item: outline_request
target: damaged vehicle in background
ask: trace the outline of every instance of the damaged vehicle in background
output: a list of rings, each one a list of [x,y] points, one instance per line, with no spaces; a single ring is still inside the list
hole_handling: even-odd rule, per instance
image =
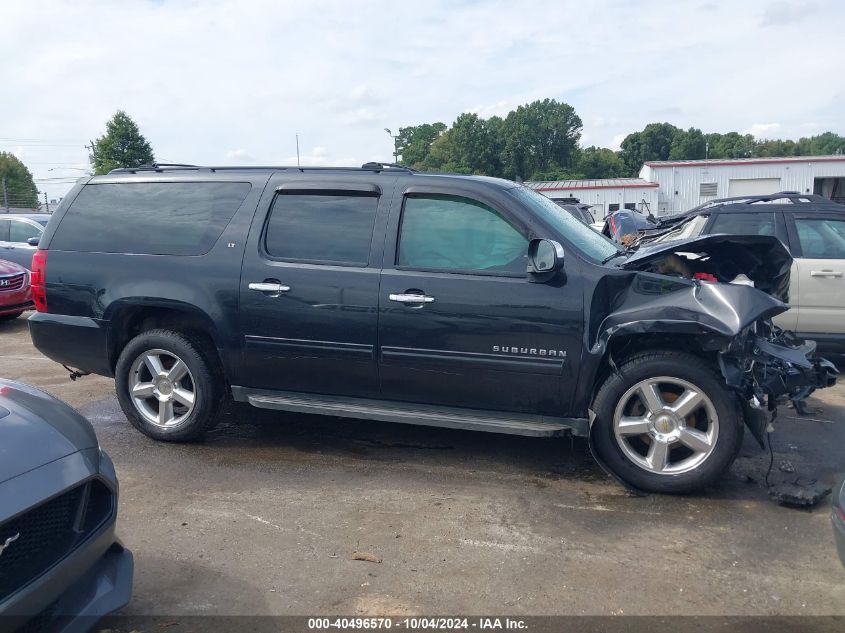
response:
[[[698,490],[717,481],[737,455],[746,421],[759,441],[780,396],[798,397],[834,383],[835,368],[802,342],[773,325],[770,318],[785,311],[791,258],[775,237],[711,237],[631,252],[620,248],[541,194],[507,180],[421,172],[371,162],[359,168],[145,166],[82,179],[60,204],[33,257],[33,294],[38,312],[29,321],[33,343],[46,356],[81,371],[113,376],[122,410],[137,429],[158,441],[185,441],[199,438],[216,423],[226,395],[260,408],[544,437],[586,436],[598,460],[619,479],[641,490],[673,493]]]

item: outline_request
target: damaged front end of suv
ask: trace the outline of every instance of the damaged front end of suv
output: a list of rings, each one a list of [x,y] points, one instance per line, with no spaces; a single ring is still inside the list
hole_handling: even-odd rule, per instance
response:
[[[789,276],[792,258],[781,242],[774,237],[713,235],[690,240],[644,246],[629,254],[619,267],[619,273],[602,279],[595,294],[590,327],[591,355],[602,356],[616,344],[669,336],[688,342],[716,362],[727,385],[739,395],[747,425],[761,445],[780,399],[788,398],[799,403],[816,389],[833,386],[838,371],[831,362],[815,355],[815,342],[802,340],[772,324],[771,318],[787,310]]]

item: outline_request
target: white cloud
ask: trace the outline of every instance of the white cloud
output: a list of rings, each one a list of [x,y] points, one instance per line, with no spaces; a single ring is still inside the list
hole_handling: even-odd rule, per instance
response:
[[[778,131],[781,126],[781,123],[755,123],[750,128],[743,130],[743,134],[750,134],[756,138],[767,138]]]
[[[513,110],[517,106],[506,100],[500,100],[493,103],[481,105],[469,108],[463,108],[461,112],[466,111],[475,113],[480,117],[485,119],[494,116],[498,116],[503,117],[507,115],[509,111]],[[457,117],[452,117],[453,119]]]
[[[352,89],[349,95],[349,100],[360,105],[374,105],[379,103],[382,101],[377,95],[375,90],[370,86],[366,84],[359,84]]]
[[[622,133],[614,135],[610,144],[609,147],[615,151],[617,151],[621,148],[621,144],[624,139],[627,136],[628,132]]]
[[[450,123],[464,110],[503,115],[519,104],[549,97],[572,104],[584,122],[584,134],[591,144],[616,147],[624,136],[655,120],[720,132],[745,129],[751,121],[778,121],[781,127],[766,134],[806,135],[810,120],[823,130],[845,133],[841,104],[845,90],[845,58],[839,51],[845,3],[835,0],[777,3],[760,0],[719,4],[718,10],[704,11],[701,3],[625,3],[618,0],[535,0],[530,7],[506,0],[432,0],[422,3],[248,0],[113,3],[105,0],[59,0],[40,7],[27,0],[4,0],[0,58],[1,151],[19,151],[38,179],[52,176],[46,170],[56,165],[87,164],[86,144],[103,133],[106,119],[122,107],[137,121],[161,161],[216,165],[221,160],[270,164],[295,156],[295,133],[302,147],[327,149],[324,153],[304,152],[305,164],[355,164],[392,158],[393,142],[382,130],[435,121]],[[784,78],[794,78],[801,98],[784,97]],[[51,198],[64,194],[67,185],[45,185]],[[812,13],[825,19],[813,19],[810,38],[806,16]],[[32,33],[50,33],[34,47]],[[621,24],[637,37],[619,37]],[[764,19],[778,28],[758,28]]]
[[[818,5],[814,2],[788,2],[780,0],[771,3],[764,11],[761,23],[764,26],[775,26],[790,25],[804,20],[819,9]]]
[[[231,161],[239,163],[248,162],[255,162],[255,158],[245,149],[240,148],[238,149],[231,150],[226,153],[227,160],[228,159]]]
[[[380,116],[370,108],[362,107],[347,111],[342,113],[341,116],[342,121],[348,124],[352,124],[371,123],[380,120]]]

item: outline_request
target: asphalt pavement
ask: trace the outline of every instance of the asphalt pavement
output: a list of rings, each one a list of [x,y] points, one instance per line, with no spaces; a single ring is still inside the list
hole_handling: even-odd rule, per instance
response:
[[[835,554],[828,501],[807,511],[783,507],[769,500],[765,480],[770,457],[747,435],[740,456],[719,486],[695,496],[631,496],[594,465],[584,440],[527,438],[261,411],[245,405],[229,407],[220,426],[201,444],[172,444],[150,441],[130,426],[117,405],[112,380],[90,376],[72,383],[62,367],[42,357],[31,345],[25,318],[0,325],[0,376],[35,384],[74,405],[94,424],[101,443],[114,460],[121,483],[118,532],[136,558],[135,594],[124,615],[400,615],[404,614],[779,615],[845,615],[845,572]],[[770,480],[832,483],[845,476],[845,386],[838,385],[809,399],[809,417],[782,408],[772,440],[774,459]],[[382,562],[352,559],[355,551]]]

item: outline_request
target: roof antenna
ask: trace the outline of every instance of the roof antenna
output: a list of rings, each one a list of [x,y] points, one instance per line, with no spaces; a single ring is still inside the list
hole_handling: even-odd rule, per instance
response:
[[[297,167],[300,168],[300,153],[299,144],[298,131],[296,134],[296,143],[297,163]]]

